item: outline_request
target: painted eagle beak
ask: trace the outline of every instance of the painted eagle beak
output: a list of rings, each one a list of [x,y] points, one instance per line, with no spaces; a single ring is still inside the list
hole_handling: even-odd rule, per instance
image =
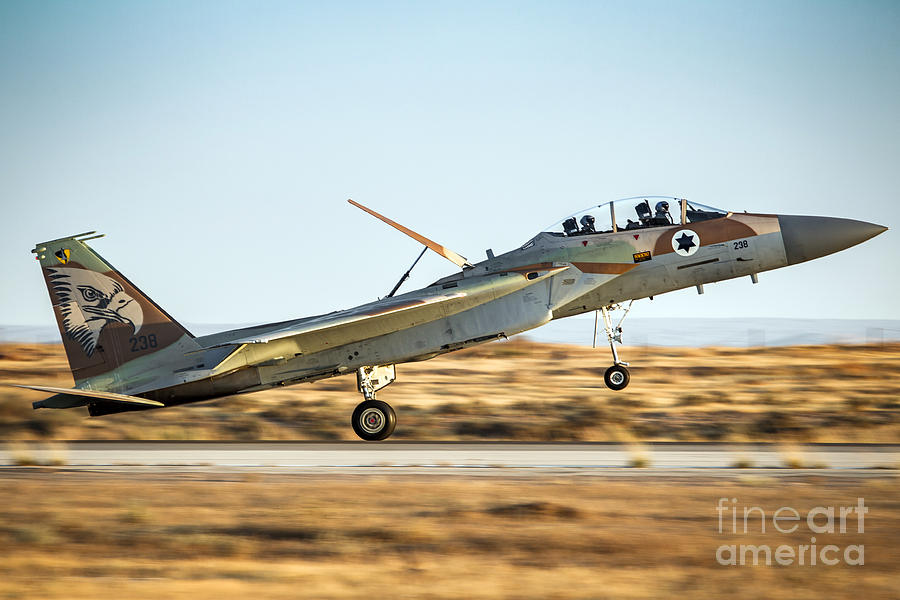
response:
[[[113,297],[113,301],[117,301],[120,305],[114,309],[122,321],[127,321],[132,325],[134,334],[137,334],[143,324],[143,312],[138,302],[124,293],[120,292]]]

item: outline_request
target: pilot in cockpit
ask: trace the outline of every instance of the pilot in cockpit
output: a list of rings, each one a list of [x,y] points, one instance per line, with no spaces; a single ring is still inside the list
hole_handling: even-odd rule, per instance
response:
[[[593,216],[588,214],[583,216],[580,220],[581,226],[581,233],[584,234],[595,233],[595,225],[594,227],[595,219]]]
[[[673,222],[672,218],[669,212],[669,204],[665,201],[660,201],[655,206],[654,224],[659,225],[672,224]]]

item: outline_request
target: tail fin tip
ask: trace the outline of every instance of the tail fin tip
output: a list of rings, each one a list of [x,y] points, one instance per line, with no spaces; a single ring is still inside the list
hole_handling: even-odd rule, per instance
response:
[[[45,257],[39,255],[47,251],[47,247],[61,242],[70,241],[68,240],[82,242],[89,240],[105,237],[105,234],[99,234],[95,231],[90,231],[82,233],[55,239],[36,244],[34,249],[31,250],[32,253],[38,255],[39,260]]]

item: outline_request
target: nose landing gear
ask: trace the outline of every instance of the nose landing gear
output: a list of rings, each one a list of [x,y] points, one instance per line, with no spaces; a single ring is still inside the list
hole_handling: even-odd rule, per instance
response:
[[[627,368],[628,363],[620,360],[614,343],[622,343],[622,323],[630,310],[633,303],[633,299],[625,309],[624,313],[616,326],[612,327],[609,311],[619,309],[621,305],[613,305],[603,306],[595,317],[594,342],[596,348],[598,321],[599,314],[603,315],[604,329],[609,342],[613,358],[613,365],[607,369],[604,375],[604,382],[609,389],[616,391],[623,390],[630,383],[630,374]]]

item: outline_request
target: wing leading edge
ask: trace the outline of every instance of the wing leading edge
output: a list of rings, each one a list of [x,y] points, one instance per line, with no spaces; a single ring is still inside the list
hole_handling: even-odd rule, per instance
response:
[[[379,329],[384,329],[387,322],[413,321],[439,314],[441,310],[440,305],[458,301],[468,297],[467,293],[454,293],[418,299],[399,299],[395,302],[379,302],[332,314],[315,317],[299,323],[290,324],[281,328],[259,333],[217,344],[217,345],[248,344],[268,343],[280,339],[356,325],[373,325],[372,321],[380,319],[382,322]]]
[[[235,349],[214,370],[219,373],[245,365],[256,364],[277,358],[303,354],[309,354],[391,333],[453,315],[535,284],[570,267],[568,266],[550,266],[529,279],[528,274],[511,272],[463,279],[437,287],[378,301],[343,311],[296,321],[280,323],[270,327],[255,327],[196,339],[204,349],[235,345]]]

